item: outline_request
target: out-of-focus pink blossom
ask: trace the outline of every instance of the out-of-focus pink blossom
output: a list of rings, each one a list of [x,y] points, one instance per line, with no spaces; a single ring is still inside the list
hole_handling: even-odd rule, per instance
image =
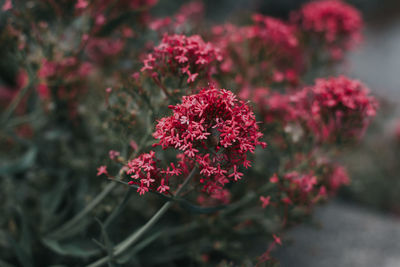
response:
[[[210,43],[206,42],[198,35],[188,36],[174,34],[176,35],[165,35],[159,45],[155,47],[153,52],[147,55],[147,56],[143,61],[144,66],[140,69],[143,73],[145,71],[153,74],[155,73],[161,76],[172,75],[178,76],[183,75],[187,75],[187,83],[192,83],[201,77],[209,80],[211,78],[213,67],[217,62],[222,60],[219,50]]]
[[[331,52],[332,57],[337,58],[341,58],[342,51],[349,49],[361,39],[361,31],[363,24],[362,18],[360,12],[351,6],[339,0],[324,0],[322,1],[314,1],[307,3],[298,11],[292,14],[292,20],[297,23],[302,30],[303,31],[312,35],[321,36],[325,41]]]
[[[2,11],[7,11],[13,8],[12,1],[10,0],[5,0],[5,1],[2,7]]]

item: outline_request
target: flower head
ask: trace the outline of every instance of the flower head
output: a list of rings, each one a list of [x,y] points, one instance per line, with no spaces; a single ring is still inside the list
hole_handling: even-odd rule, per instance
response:
[[[214,43],[218,45],[224,55],[223,60],[220,66],[221,71],[235,74],[239,73],[245,76],[247,81],[262,81],[263,86],[267,82],[279,82],[288,81],[291,83],[297,83],[299,73],[303,68],[303,55],[299,45],[296,27],[275,18],[258,14],[252,15],[253,25],[239,27],[229,24],[220,25],[213,28]]]
[[[239,171],[239,165],[248,166],[247,152],[253,153],[257,144],[265,147],[265,143],[258,140],[262,137],[253,113],[245,103],[237,99],[233,93],[227,90],[211,87],[203,89],[197,94],[182,97],[182,103],[170,107],[173,111],[172,115],[159,120],[153,136],[159,140],[158,144],[164,149],[171,148],[181,151],[185,157],[196,162],[199,166],[201,176],[200,183],[204,184],[204,189],[209,192],[221,189],[223,185],[232,180],[237,181],[242,177],[243,173]]]
[[[370,95],[367,87],[357,80],[352,80],[342,76],[325,79],[317,79],[314,85],[303,90],[298,100],[299,104],[303,106],[298,109],[309,112],[304,112],[303,116],[309,128],[316,136],[318,140],[331,142],[340,140],[345,141],[360,138],[373,117],[375,116],[378,104],[375,98]]]
[[[97,176],[99,176],[103,174],[108,175],[107,166],[103,166],[105,165],[98,167],[97,169],[98,173],[97,171]]]
[[[266,208],[270,203],[271,196],[263,197],[265,196],[260,196],[260,200],[262,204],[262,208]]]
[[[151,73],[156,73],[161,76],[165,76],[169,74],[176,75],[186,75],[187,79],[187,83],[191,83],[195,81],[200,77],[210,79],[216,63],[222,60],[219,50],[210,43],[206,42],[198,35],[189,36],[174,34],[176,35],[164,35],[164,36],[161,42],[143,61],[144,66],[141,69],[141,71],[148,71]]]
[[[293,20],[297,22],[303,31],[312,35],[321,36],[326,43],[336,54],[342,50],[349,48],[360,39],[361,35],[360,33],[363,25],[362,17],[359,11],[351,6],[339,0],[326,0],[322,1],[314,1],[307,3],[298,11],[292,14]]]

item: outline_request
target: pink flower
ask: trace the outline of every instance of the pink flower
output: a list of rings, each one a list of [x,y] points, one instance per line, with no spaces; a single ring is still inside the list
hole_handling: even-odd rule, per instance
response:
[[[132,151],[136,151],[138,148],[138,147],[137,143],[133,140],[131,140],[129,144],[130,144],[130,147],[134,150]]]
[[[273,233],[274,242],[280,245],[282,245],[282,243],[280,237],[279,237],[274,234]]]
[[[97,176],[99,176],[103,174],[107,175],[108,176],[107,166],[103,166],[105,165],[98,167],[97,169],[98,173],[97,171]]]
[[[285,93],[271,92],[265,88],[257,88],[254,92],[252,97],[253,101],[257,104],[258,108],[266,123],[281,123],[285,125],[297,119],[298,115],[298,111],[294,105],[292,97],[290,93]]]
[[[247,157],[247,152],[254,153],[256,145],[267,146],[264,142],[258,140],[263,136],[259,131],[254,115],[246,103],[239,101],[233,93],[227,90],[215,88],[211,86],[202,90],[197,94],[182,97],[182,103],[168,107],[174,111],[171,116],[160,119],[157,124],[153,136],[160,141],[155,146],[160,145],[164,149],[170,148],[181,151],[181,160],[176,166],[173,162],[165,169],[157,168],[153,151],[151,155],[144,154],[128,163],[129,169],[128,174],[135,179],[141,179],[145,175],[150,175],[156,182],[159,191],[163,190],[161,183],[162,175],[169,177],[173,175],[177,176],[187,172],[196,161],[199,166],[201,177],[199,181],[203,186],[203,190],[211,194],[222,189],[225,184],[231,181],[236,181],[242,177],[243,173],[239,172],[239,166],[249,167],[250,163]],[[143,186],[153,189],[150,182],[146,182]],[[162,184],[167,185],[168,178]]]
[[[222,59],[219,50],[210,43],[206,43],[199,35],[188,36],[175,34],[176,35],[164,35],[164,36],[161,42],[143,61],[143,66],[141,69],[142,72],[147,71],[155,72],[162,76],[172,75],[177,76],[184,74],[188,75],[187,83],[192,83],[200,76],[209,80],[212,74],[212,67],[216,65],[216,63]]]
[[[12,1],[10,0],[5,0],[5,1],[2,7],[2,11],[7,11],[13,8]]]
[[[157,190],[158,191],[161,193],[166,192],[170,189],[170,187],[166,185],[165,184],[165,179],[161,179],[161,183]]]
[[[252,18],[255,24],[251,30],[246,33],[250,37],[256,36],[264,41],[268,42],[272,45],[277,46],[296,47],[299,43],[295,34],[295,28],[292,26],[276,18],[266,16],[259,14],[253,14]]]
[[[348,185],[350,183],[350,179],[346,169],[342,166],[338,165],[333,165],[333,169],[331,174],[328,177],[328,183],[329,189],[332,194],[336,193],[339,188],[344,185]]]
[[[45,84],[38,84],[37,91],[41,99],[48,99],[50,96],[50,92],[48,86]]]
[[[262,203],[262,208],[266,208],[270,203],[271,196],[263,197],[265,196],[260,196],[260,200]]]
[[[270,178],[270,182],[273,183],[278,183],[279,182],[279,178],[278,178],[277,174],[275,174]]]
[[[90,4],[86,1],[88,0],[77,0],[76,5],[75,3],[75,8],[78,9],[83,9],[85,8]]]
[[[273,83],[280,82],[288,82],[295,85],[298,81],[298,77],[304,67],[303,51],[299,43],[296,26],[284,22],[275,18],[258,14],[252,15],[253,25],[240,27],[228,24],[217,26],[212,29],[214,36],[213,42],[220,48],[223,57],[223,61],[220,66],[220,71],[235,74],[240,73],[247,78],[245,80],[241,79],[244,87],[251,83],[260,81]]]
[[[158,160],[155,157],[155,151],[150,151],[149,153],[145,153],[134,159],[128,162],[127,167],[126,173],[134,180],[129,182],[131,184],[135,184],[139,186],[137,190],[140,194],[140,195],[144,194],[150,190],[157,191],[161,193],[165,192],[170,188],[165,185],[165,181],[163,178],[161,171],[162,171],[157,165]]]
[[[378,104],[375,98],[370,95],[367,87],[357,80],[352,80],[342,76],[325,79],[317,79],[314,85],[303,90],[297,100],[296,109],[302,111],[302,116],[310,130],[316,137],[319,141],[332,142],[339,140],[346,141],[360,138],[373,117],[375,116]],[[310,115],[308,110],[312,111]]]
[[[298,11],[292,14],[292,20],[298,23],[302,30],[312,35],[321,36],[329,47],[336,49],[336,57],[339,50],[343,50],[349,48],[361,39],[361,31],[363,24],[362,18],[360,12],[351,6],[339,0],[325,0],[323,1],[314,1],[307,3]]]
[[[125,45],[125,41],[121,38],[106,38],[104,37],[100,38],[91,37],[87,43],[85,48],[90,59],[97,62],[104,62],[108,58],[116,55],[120,53],[123,49]]]
[[[196,78],[196,77],[200,74],[196,73],[191,74],[190,71],[187,71],[188,76],[189,76],[187,80],[187,84],[188,83],[194,82]]]
[[[109,153],[109,157],[112,161],[113,160],[119,156],[120,156],[120,152],[114,150],[110,150]]]

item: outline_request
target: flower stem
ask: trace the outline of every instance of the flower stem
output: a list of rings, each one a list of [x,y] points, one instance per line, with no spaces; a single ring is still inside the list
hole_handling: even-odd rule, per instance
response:
[[[116,246],[114,251],[113,256],[117,256],[124,252],[127,249],[134,243],[145,233],[157,222],[161,219],[161,218],[172,205],[174,203],[171,201],[167,201],[153,216],[150,220],[137,231],[133,233],[127,238]],[[194,167],[190,173],[182,184],[175,193],[175,197],[179,195],[193,177],[197,171],[197,167]],[[87,266],[88,267],[96,267],[101,266],[109,260],[108,255]]]
[[[48,236],[52,237],[56,237],[64,234],[64,232],[69,230],[85,217],[106,197],[110,194],[117,185],[117,183],[110,183],[81,211],[74,216],[73,218],[62,225],[57,229],[50,233]],[[149,135],[150,134],[146,134],[142,139],[139,146],[132,156],[133,157],[135,157],[141,150]],[[120,173],[122,169],[122,167],[119,172],[119,174],[117,180],[120,180]]]
[[[109,183],[100,194],[97,195],[86,207],[70,220],[68,221],[55,231],[50,234],[49,236],[53,237],[54,236],[58,236],[64,232],[65,231],[67,231],[82,219],[100,203],[117,185],[116,183]]]

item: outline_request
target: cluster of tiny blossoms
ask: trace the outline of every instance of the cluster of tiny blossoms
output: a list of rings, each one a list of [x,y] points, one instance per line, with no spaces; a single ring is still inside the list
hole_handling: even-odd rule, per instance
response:
[[[52,61],[45,59],[42,60],[40,68],[38,71],[37,75],[40,81],[37,87],[37,91],[40,98],[44,100],[51,99],[54,101],[57,99],[66,103],[71,118],[77,114],[77,108],[79,97],[86,92],[86,81],[93,68],[91,63],[87,62],[80,62],[76,57],[67,57],[63,58],[58,58]]]
[[[344,167],[325,158],[323,158],[316,161],[312,160],[315,169],[306,171],[288,171],[279,176],[275,174],[270,178],[270,182],[278,186],[277,196],[273,196],[273,198],[287,205],[293,205],[309,207],[330,195],[334,195],[342,185],[347,185],[350,181],[347,171]],[[259,198],[263,207],[264,208],[269,205],[271,196],[264,197],[263,196]]]
[[[351,139],[360,137],[376,113],[377,105],[377,101],[369,94],[369,90],[360,81],[348,79],[344,76],[339,76],[326,79],[317,79],[314,85],[304,90],[298,94],[303,94],[303,98],[300,104],[303,105],[302,109],[304,110],[303,114],[308,114],[304,111],[309,110],[308,115],[304,115],[308,125],[317,138],[323,141],[337,141],[337,139]]]
[[[163,149],[172,148],[180,151],[181,161],[175,166],[172,162],[166,170],[157,168],[153,153],[143,155],[128,163],[128,173],[132,178],[141,182],[138,190],[143,193],[151,189],[154,184],[160,185],[157,189],[160,193],[168,191],[168,179],[162,179],[158,175],[178,176],[186,171],[188,162],[196,163],[199,167],[201,177],[199,181],[203,186],[204,191],[211,194],[222,189],[224,185],[230,182],[239,180],[244,175],[239,171],[240,165],[246,168],[252,165],[247,157],[247,152],[254,153],[256,145],[266,147],[265,143],[258,140],[263,136],[260,132],[253,113],[245,102],[239,101],[233,93],[227,90],[215,88],[211,86],[194,95],[184,96],[181,103],[170,107],[173,111],[173,115],[159,120],[156,126],[156,130],[153,135],[159,141],[155,146],[161,145]]]
[[[360,12],[351,6],[339,0],[327,0],[325,1],[314,1],[306,4],[298,11],[293,13],[292,16],[293,21],[298,23],[302,31],[322,37],[332,52],[336,51],[337,57],[340,57],[342,50],[347,49],[360,40],[361,34],[360,34],[363,24]]]
[[[289,47],[295,47],[299,44],[296,35],[296,29],[291,25],[285,23],[279,19],[259,14],[252,15],[254,25],[250,27],[247,33],[248,37],[257,37],[265,41],[270,43],[271,45]]]
[[[157,160],[155,157],[155,152],[150,150],[150,153],[145,153],[127,163],[128,168],[126,172],[129,175],[135,180],[140,181],[136,183],[140,185],[137,190],[139,193],[141,195],[149,191],[149,189],[153,190],[157,189],[157,191],[161,193],[169,191],[169,186],[166,184],[169,178],[162,175],[162,171],[157,165]],[[129,184],[135,184],[134,181],[130,181]],[[177,172],[176,174],[181,174]]]
[[[332,165],[331,163],[331,173],[328,177],[328,182],[327,184],[328,190],[331,194],[335,194],[342,185],[347,185],[350,183],[350,179],[347,171],[345,167],[338,165]]]
[[[244,85],[256,81],[260,81],[261,77],[264,86],[266,83],[287,81],[291,83],[296,83],[298,79],[299,73],[303,68],[303,57],[297,34],[296,27],[276,18],[257,14],[252,16],[253,24],[241,27],[227,24],[216,26],[212,30],[214,42],[219,46],[224,56],[220,71],[227,72],[237,73],[236,81]]]
[[[140,71],[147,71],[154,75],[164,77],[170,74],[178,76],[185,74],[187,77],[187,83],[191,83],[200,77],[209,80],[215,69],[215,64],[223,59],[218,48],[214,47],[211,43],[205,41],[198,35],[188,36],[175,34],[173,35],[165,35],[159,45],[155,47],[153,52],[147,55],[143,62],[144,64]]]
[[[296,123],[303,126],[304,130],[313,135],[318,142],[332,142],[352,140],[360,138],[373,117],[375,116],[378,104],[375,98],[369,94],[369,90],[362,83],[357,80],[352,80],[344,76],[323,79],[316,79],[315,84],[304,88],[298,91],[288,92],[284,94],[275,92],[271,92],[266,88],[259,88],[254,90],[251,97],[257,106],[266,123],[277,122],[285,126],[289,123]]]
[[[293,121],[299,116],[299,112],[295,105],[292,104],[296,102],[291,93],[284,93],[274,92],[266,88],[258,88],[253,91],[252,100],[257,104],[258,110],[263,117],[265,122],[269,124],[273,122],[278,122],[284,125]]]

